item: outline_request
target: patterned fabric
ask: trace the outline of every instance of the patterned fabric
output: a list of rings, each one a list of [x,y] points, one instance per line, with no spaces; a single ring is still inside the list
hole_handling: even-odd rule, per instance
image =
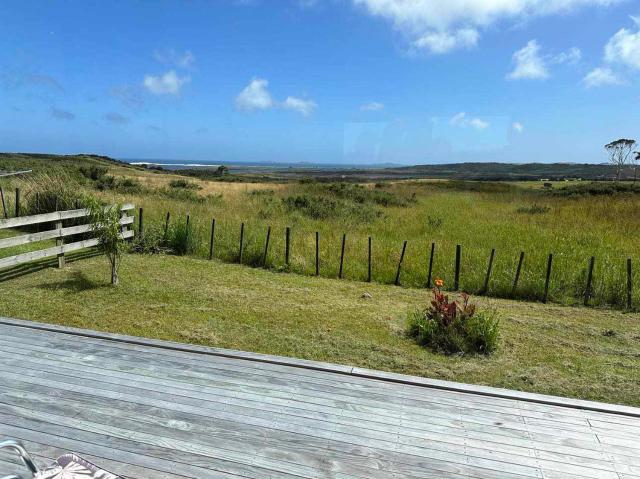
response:
[[[120,477],[103,470],[91,463],[74,454],[65,454],[57,459],[56,463],[37,473],[34,479],[122,479]]]

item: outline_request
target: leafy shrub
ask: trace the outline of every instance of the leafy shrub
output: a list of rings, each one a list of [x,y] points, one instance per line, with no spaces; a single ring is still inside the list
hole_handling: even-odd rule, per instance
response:
[[[104,175],[98,179],[95,184],[96,189],[103,191],[109,190],[116,191],[123,193],[140,193],[143,189],[143,187],[139,180],[134,178],[124,177],[119,179],[111,175]]]
[[[197,190],[201,189],[201,187],[196,183],[182,179],[178,179],[174,180],[171,180],[169,184],[170,188],[177,188]]]
[[[314,219],[325,219],[336,215],[338,204],[336,200],[320,196],[299,195],[297,196],[290,196],[283,199],[285,206],[290,210],[294,210],[301,211],[304,215]]]
[[[108,168],[95,165],[89,167],[85,166],[81,166],[79,169],[80,173],[86,178],[95,181],[99,180],[105,176],[108,172]]]
[[[555,189],[549,190],[544,190],[544,194],[555,196],[568,197],[599,196],[612,196],[622,194],[636,194],[640,193],[640,184],[617,182],[585,182],[583,183],[570,185]]]
[[[530,206],[524,206],[517,208],[516,212],[518,213],[534,215],[537,214],[543,214],[548,213],[551,209],[550,207],[534,204]]]
[[[380,216],[380,212],[371,206],[367,207],[353,202],[341,201],[323,196],[305,195],[290,196],[283,199],[283,203],[286,208],[291,211],[297,211],[310,218],[318,220],[336,217],[350,218],[355,220],[368,222]]]
[[[358,184],[338,183],[332,183],[324,187],[326,192],[330,193],[332,196],[360,204],[371,203],[385,207],[395,206],[406,207],[410,203],[415,202],[415,196],[407,198],[399,196],[391,192],[368,188]]]
[[[433,298],[429,307],[424,310],[413,311],[409,316],[409,335],[417,340],[419,344],[423,345],[446,354],[461,353],[472,353],[489,354],[497,349],[499,337],[499,322],[496,318],[495,312],[487,311],[477,312],[474,304],[470,303],[470,298],[468,294],[462,293],[462,302],[452,301],[441,290],[442,280],[436,280],[437,287],[433,289]]]

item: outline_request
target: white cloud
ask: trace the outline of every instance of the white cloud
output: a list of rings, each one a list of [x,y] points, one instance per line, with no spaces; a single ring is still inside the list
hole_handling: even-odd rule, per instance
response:
[[[176,95],[180,93],[181,87],[190,82],[190,77],[187,76],[183,77],[178,76],[174,70],[171,70],[164,74],[157,76],[149,75],[145,76],[143,84],[151,93],[158,94],[169,94]]]
[[[640,30],[633,32],[627,28],[622,28],[609,40],[605,47],[605,61],[609,63],[618,63],[634,69],[640,70]]]
[[[478,40],[480,30],[506,21],[519,22],[532,17],[566,13],[582,7],[600,6],[605,7],[619,3],[624,0],[351,0],[355,5],[364,9],[368,14],[383,18],[390,22],[396,30],[402,33],[412,45],[421,39],[428,50],[435,53],[449,51],[455,48],[474,46]]]
[[[426,33],[414,41],[412,45],[417,48],[435,54],[442,54],[447,53],[455,49],[466,48],[470,48],[476,46],[479,38],[479,34],[477,30],[472,28],[462,28],[451,33],[446,31],[433,31]]]
[[[288,96],[284,101],[280,102],[274,100],[268,89],[269,82],[265,79],[255,78],[236,96],[235,105],[238,110],[248,112],[266,110],[277,107],[297,112],[306,117],[311,116],[317,107],[317,105],[312,99],[304,99],[292,96]]]
[[[625,83],[614,71],[607,67],[598,67],[589,72],[583,79],[584,85],[589,88],[611,85],[619,85]]]
[[[568,50],[552,57],[552,62],[558,64],[565,64],[574,65],[580,61],[582,57],[582,53],[580,49],[575,47],[573,47]]]
[[[158,61],[162,63],[173,65],[182,68],[188,68],[192,66],[195,62],[195,56],[191,51],[187,50],[182,53],[178,53],[173,49],[168,49],[170,50],[154,51],[154,58]]]
[[[311,116],[317,107],[317,104],[312,100],[307,100],[289,96],[282,104],[283,108],[295,111],[300,113],[304,116],[307,117]]]
[[[459,112],[450,119],[449,122],[452,126],[466,127],[470,126],[471,127],[478,130],[483,130],[489,127],[491,125],[485,121],[478,118],[471,118],[464,112]]]
[[[517,132],[520,133],[522,133],[524,129],[524,127],[522,123],[515,121],[512,125],[512,129]]]
[[[265,110],[274,107],[274,102],[268,89],[268,81],[260,78],[254,78],[238,95],[235,100],[236,108],[242,111],[250,111]]]
[[[360,106],[360,110],[363,111],[379,111],[384,109],[385,105],[382,103],[373,101],[362,105]]]
[[[521,79],[546,79],[549,75],[545,61],[540,54],[540,46],[536,40],[530,40],[526,46],[517,51],[513,55],[513,61],[515,64],[514,70],[507,75],[507,78],[512,80]]]

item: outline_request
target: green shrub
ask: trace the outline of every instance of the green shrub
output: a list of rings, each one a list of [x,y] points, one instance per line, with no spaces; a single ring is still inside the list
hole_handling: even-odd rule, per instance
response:
[[[193,253],[197,250],[198,242],[192,225],[188,225],[185,221],[171,224],[167,232],[166,245],[173,254],[184,255]]]
[[[182,179],[178,179],[170,181],[169,186],[172,188],[180,188],[185,189],[198,190],[202,188],[196,183]]]
[[[102,179],[108,172],[108,168],[95,165],[89,166],[81,166],[79,169],[80,173],[86,178],[95,181]]]
[[[342,201],[324,196],[316,196],[304,194],[302,195],[290,196],[282,199],[283,203],[286,209],[290,211],[297,211],[310,218],[317,220],[340,217],[364,222],[368,222],[373,220],[382,214],[373,207],[374,206],[357,204],[349,201]]]
[[[416,339],[418,343],[445,354],[466,353],[490,354],[497,349],[499,338],[499,322],[494,311],[476,311],[475,305],[471,304],[469,295],[462,293],[462,302],[452,301],[437,286],[433,291],[433,298],[429,307],[423,310],[417,310],[409,314],[409,321],[408,334]]]
[[[387,191],[382,191],[379,189],[371,189],[358,184],[340,183],[334,183],[324,186],[325,191],[335,197],[361,204],[370,203],[386,207],[395,206],[407,207],[410,203],[415,202],[415,196],[406,198]]]
[[[186,201],[190,202],[201,203],[205,201],[205,198],[200,196],[194,191],[192,189],[170,188],[165,187],[157,190],[160,195],[173,199],[181,201]]]
[[[145,254],[160,254],[170,252],[171,250],[167,243],[167,239],[164,234],[164,225],[160,223],[153,223],[153,222],[145,226],[144,233],[143,235],[137,234],[134,238],[131,244],[131,251],[136,253]]]

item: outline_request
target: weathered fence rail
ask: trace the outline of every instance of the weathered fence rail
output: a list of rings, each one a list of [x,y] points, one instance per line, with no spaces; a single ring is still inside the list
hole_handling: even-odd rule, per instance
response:
[[[27,216],[22,216],[4,219],[0,219],[0,230],[14,228],[22,228],[30,226],[51,223],[55,224],[54,229],[9,237],[0,239],[0,249],[10,248],[47,240],[57,240],[58,245],[1,258],[0,259],[0,269],[11,267],[37,260],[55,256],[59,257],[59,267],[64,264],[64,254],[98,245],[99,241],[97,238],[88,238],[64,244],[64,239],[71,236],[82,234],[90,234],[92,230],[92,224],[85,224],[63,227],[62,221],[88,217],[90,213],[88,209],[82,208]],[[134,205],[126,204],[121,207],[122,217],[120,221],[122,228],[121,238],[125,239],[134,237],[134,231],[128,227],[133,224],[135,218],[126,213],[134,209]]]

